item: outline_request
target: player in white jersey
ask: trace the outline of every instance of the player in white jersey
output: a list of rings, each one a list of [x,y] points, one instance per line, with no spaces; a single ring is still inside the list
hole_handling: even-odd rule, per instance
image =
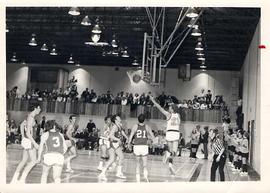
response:
[[[11,183],[17,183],[17,182],[21,183],[25,183],[26,178],[34,166],[36,165],[37,161],[36,152],[39,147],[39,146],[34,139],[33,132],[34,134],[34,127],[36,123],[35,120],[35,116],[39,114],[41,110],[40,106],[36,104],[36,105],[33,106],[33,111],[29,114],[26,122],[22,122],[21,126],[20,127],[22,138],[21,144],[23,148],[23,152],[22,159],[18,166],[17,167],[13,177]],[[18,180],[19,175],[23,168],[24,168],[24,170],[19,181]],[[27,163],[28,159],[29,157],[31,161]]]
[[[68,147],[67,153],[71,154],[66,158],[65,162],[67,166],[66,172],[74,173],[72,172],[74,172],[71,167],[71,160],[75,158],[77,156],[76,145],[75,147],[76,141],[77,140],[73,137],[73,133],[75,129],[76,116],[75,115],[71,115],[69,118],[69,122],[70,122],[67,128],[66,135],[65,135],[67,139],[66,141],[67,149]]]
[[[101,171],[102,170],[105,163],[108,158],[108,153],[107,151],[110,146],[109,135],[110,132],[111,118],[110,116],[107,116],[104,118],[105,124],[102,130],[101,128],[100,134],[99,145],[101,152],[100,162],[98,167],[97,169]]]
[[[166,164],[168,160],[168,165],[170,170],[173,175],[175,175],[175,171],[173,167],[173,157],[175,157],[177,153],[178,143],[180,136],[180,125],[181,121],[180,116],[177,112],[177,106],[174,104],[170,105],[168,111],[167,111],[160,106],[155,100],[152,96],[150,98],[151,100],[154,104],[160,111],[161,113],[165,115],[167,120],[166,135],[166,139],[168,147],[168,149],[165,153],[164,161]]]
[[[110,130],[109,138],[110,142],[109,152],[109,159],[106,163],[98,177],[102,180],[106,180],[106,172],[113,163],[115,160],[115,156],[119,156],[117,157],[119,158],[117,162],[118,166],[117,168],[116,177],[124,179],[126,179],[122,171],[122,167],[124,159],[123,148],[123,137],[127,139],[125,132],[122,127],[122,121],[119,115],[113,115],[111,119],[112,122]]]

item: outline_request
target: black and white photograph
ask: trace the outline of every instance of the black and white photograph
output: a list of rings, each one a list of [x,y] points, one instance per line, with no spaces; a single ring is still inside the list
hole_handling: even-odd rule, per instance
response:
[[[163,6],[84,6],[5,6],[5,24],[6,87],[5,94],[6,120],[5,161],[6,165],[5,184],[12,186],[30,184],[67,184],[76,183],[91,184],[147,184],[181,182],[258,182],[262,181],[261,146],[261,54],[267,47],[261,40],[261,7],[221,6],[167,6],[165,2]]]

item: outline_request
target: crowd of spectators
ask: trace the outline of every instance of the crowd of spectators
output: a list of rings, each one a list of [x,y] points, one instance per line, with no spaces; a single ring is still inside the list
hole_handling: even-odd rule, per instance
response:
[[[106,93],[100,94],[99,95],[92,89],[87,88],[79,95],[76,84],[71,84],[64,90],[61,88],[50,91],[46,90],[33,89],[20,96],[17,85],[14,88],[7,92],[7,98],[21,98],[25,100],[52,101],[64,102],[69,101],[81,101],[87,103],[107,104],[126,105],[130,105],[132,109],[139,105],[148,106],[152,106],[153,104],[149,97],[153,94],[151,92],[139,94],[137,93],[131,93],[122,91],[118,93],[114,96],[109,89]],[[177,104],[179,108],[205,109],[218,109],[227,110],[227,106],[224,100],[222,95],[216,95],[213,101],[211,90],[209,90],[205,94],[203,88],[200,95],[194,95],[194,99],[188,99],[180,100],[176,97],[172,95],[166,95],[164,91],[156,98],[162,107],[166,108],[172,103]]]

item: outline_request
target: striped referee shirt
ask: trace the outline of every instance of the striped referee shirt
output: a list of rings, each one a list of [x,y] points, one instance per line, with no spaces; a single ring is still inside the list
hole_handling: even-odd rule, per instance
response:
[[[214,140],[212,144],[212,148],[214,152],[215,155],[219,155],[221,151],[224,147],[220,139],[218,138],[214,139]]]

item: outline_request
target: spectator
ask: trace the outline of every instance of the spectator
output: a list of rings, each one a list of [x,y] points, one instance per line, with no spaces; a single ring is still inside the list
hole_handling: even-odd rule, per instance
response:
[[[121,99],[120,93],[118,93],[114,100],[114,103],[118,105],[121,105],[122,97]]]
[[[192,102],[194,105],[197,101],[198,103],[198,99],[197,95],[194,95],[194,100],[193,98]]]
[[[82,98],[84,102],[90,102],[90,93],[88,88],[87,88],[82,92],[81,97]]]
[[[204,159],[208,159],[208,145],[209,131],[208,132],[209,128],[208,126],[205,126],[203,131],[201,133],[201,142],[203,145],[203,147]]]
[[[197,110],[200,109],[200,103],[198,101],[193,104],[193,109]]]
[[[164,90],[161,95],[157,98],[161,107],[165,107],[165,104],[167,96],[166,97]]]
[[[205,110],[203,109],[207,109],[207,105],[206,102],[204,102],[200,105],[200,109]]]
[[[178,156],[180,157],[182,153],[182,149],[185,145],[185,141],[183,137],[183,135],[181,132],[180,135],[178,147],[179,151]]]
[[[78,96],[77,88],[74,84],[71,88],[71,89],[69,93],[69,97],[72,101],[77,100],[77,94]]]
[[[199,143],[200,134],[198,130],[199,130],[200,126],[201,125],[196,125],[196,128],[193,129],[190,137],[191,139],[190,144],[191,142],[191,150],[190,157],[193,158],[197,158],[196,155]]]
[[[97,98],[98,98],[96,93],[95,93],[93,89],[91,89],[90,94],[90,100],[92,103],[96,103],[97,102]]]
[[[145,93],[142,93],[139,100],[141,102],[139,104],[141,105],[145,105],[146,100]]]
[[[133,95],[134,94],[130,93],[127,100],[127,104],[129,105],[133,104]]]
[[[212,95],[211,90],[208,90],[206,96],[205,94],[206,102],[208,105],[212,103]]]
[[[139,103],[139,101],[140,97],[138,93],[135,93],[133,100],[133,104],[138,105]]]

